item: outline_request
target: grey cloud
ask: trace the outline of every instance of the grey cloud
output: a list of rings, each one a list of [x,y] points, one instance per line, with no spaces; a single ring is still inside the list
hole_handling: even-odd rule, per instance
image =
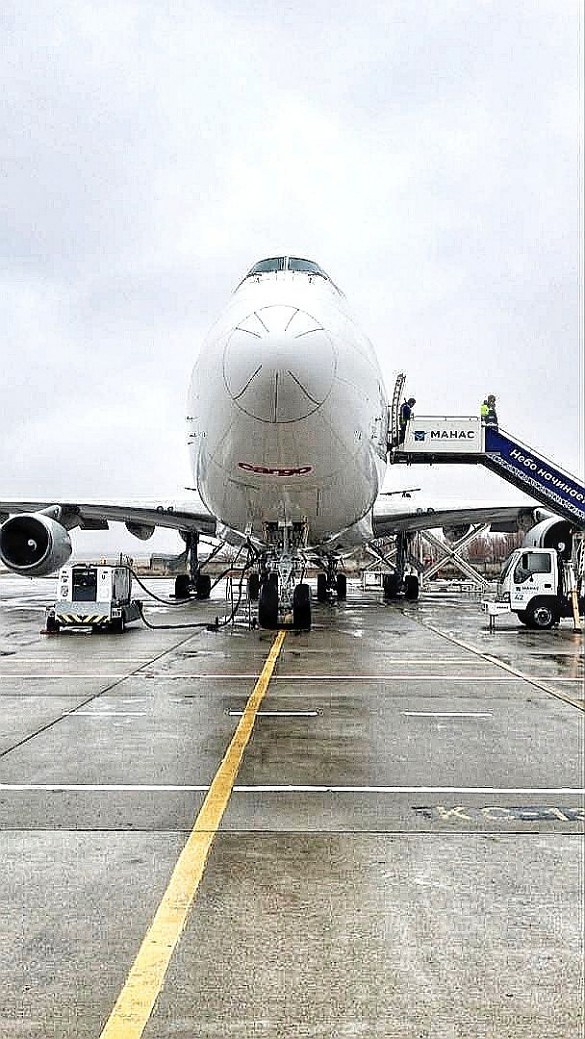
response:
[[[64,2],[59,6],[40,0],[33,7],[6,3],[1,16],[4,60],[2,158],[6,187],[1,316],[3,330],[2,439],[0,454],[4,485],[31,494],[72,484],[99,494],[146,494],[187,482],[182,423],[188,375],[201,339],[244,271],[260,256],[292,250],[319,260],[341,286],[380,353],[389,385],[398,367],[406,369],[421,410],[473,410],[487,390],[499,393],[503,423],[571,468],[579,465],[580,350],[578,316],[579,83],[577,57],[582,28],[577,4],[452,0],[283,7],[267,2],[190,4]],[[78,431],[77,449],[62,446],[67,422]],[[462,494],[478,475],[462,474]]]

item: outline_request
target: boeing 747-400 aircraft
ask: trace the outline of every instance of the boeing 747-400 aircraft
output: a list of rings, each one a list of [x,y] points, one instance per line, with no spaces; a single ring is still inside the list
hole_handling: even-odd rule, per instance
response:
[[[0,558],[9,569],[26,576],[46,575],[64,564],[72,552],[69,529],[106,529],[109,521],[122,521],[137,538],[147,539],[158,525],[179,530],[187,545],[188,572],[176,578],[176,596],[207,598],[211,583],[196,549],[200,534],[247,547],[250,595],[259,599],[259,623],[273,629],[292,613],[295,627],[311,627],[310,587],[303,579],[307,563],[318,564],[317,598],[345,597],[345,577],[339,565],[345,553],[382,537],[441,526],[451,528],[482,521],[536,523],[546,514],[542,510],[510,507],[420,505],[416,499],[380,494],[387,466],[390,405],[374,348],[351,317],[344,295],[317,263],[289,255],[257,262],[234,291],[226,309],[205,339],[191,379],[188,407],[189,446],[197,491],[186,501],[111,502],[37,501],[0,501]],[[405,575],[403,562],[385,584],[387,598],[403,590],[410,599],[419,595],[416,575]]]

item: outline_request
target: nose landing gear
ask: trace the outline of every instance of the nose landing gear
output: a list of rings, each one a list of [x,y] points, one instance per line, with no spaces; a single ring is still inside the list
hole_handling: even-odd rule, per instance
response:
[[[280,628],[291,629],[298,631],[310,631],[312,619],[310,586],[303,581],[293,586],[291,596],[290,591],[286,594],[279,595],[279,583],[277,574],[273,572],[267,574],[265,578],[260,585],[258,603],[258,622],[260,627],[271,630]]]
[[[260,584],[258,602],[258,620],[259,626],[271,630],[276,630],[279,626],[279,610],[278,577],[277,573],[268,573]]]
[[[286,628],[301,631],[309,631],[311,627],[311,593],[309,585],[303,581],[305,566],[303,550],[306,540],[306,525],[302,523],[275,523],[266,525],[266,540],[271,547],[261,560],[258,596],[258,620],[260,627],[271,629]]]

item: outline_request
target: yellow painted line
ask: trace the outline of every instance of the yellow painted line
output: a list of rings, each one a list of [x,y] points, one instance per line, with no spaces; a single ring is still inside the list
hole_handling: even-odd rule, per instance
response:
[[[286,634],[281,630],[276,637],[262,671],[250,696],[243,714],[211,785],[186,844],[178,860],[167,888],[111,1014],[99,1039],[140,1039],[147,1024],[160,991],[173,953],[183,929],[203,875],[211,846],[226,808],[248,743],[252,733],[256,716],[267,689]]]

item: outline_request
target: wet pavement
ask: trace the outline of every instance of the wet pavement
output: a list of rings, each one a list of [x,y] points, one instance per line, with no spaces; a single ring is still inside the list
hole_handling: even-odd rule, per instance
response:
[[[287,634],[191,910],[144,1037],[390,1037],[394,1039],[491,1037],[578,1036],[582,1031],[584,808],[583,646],[569,623],[549,632],[531,632],[504,616],[492,634],[476,600],[462,594],[427,594],[417,604],[383,605],[378,594],[351,582],[346,605],[315,607],[311,634]],[[0,578],[0,1036],[39,1039],[100,1037],[275,637],[239,626],[214,633],[199,629],[150,630],[135,624],[123,635],[39,634],[54,582]],[[158,625],[212,619],[225,608],[220,589],[214,602],[189,608],[152,607],[148,617]],[[169,592],[170,582],[156,582],[157,594]]]

